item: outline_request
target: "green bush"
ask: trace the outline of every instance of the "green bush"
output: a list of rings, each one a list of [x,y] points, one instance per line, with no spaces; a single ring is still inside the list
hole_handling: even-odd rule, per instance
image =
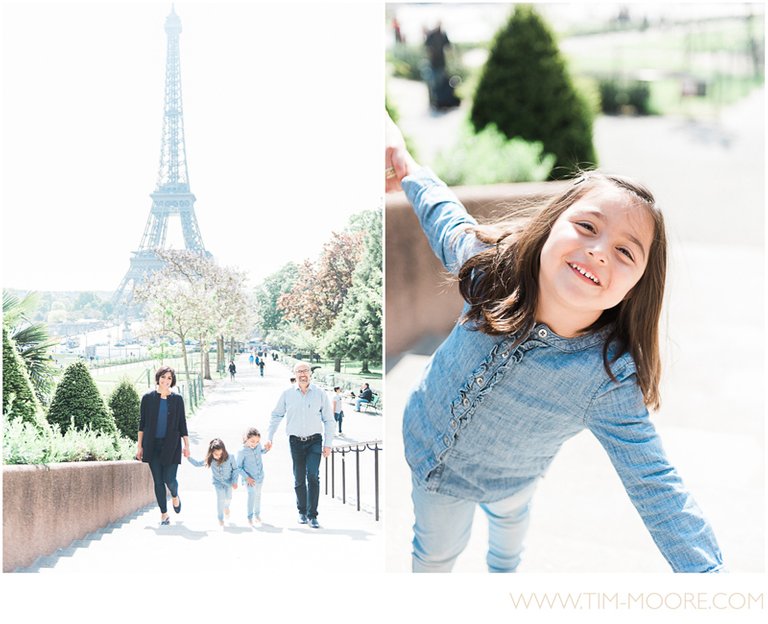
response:
[[[585,97],[576,89],[551,31],[531,5],[517,5],[507,24],[496,34],[476,91],[470,118],[477,131],[493,123],[508,137],[519,137],[530,142],[541,142],[546,153],[554,154],[556,158],[550,178],[568,177],[576,167],[588,168],[596,164],[596,155],[592,139],[593,113]]]
[[[423,46],[407,45],[398,45],[388,52],[388,61],[391,65],[394,76],[414,80],[421,80],[424,70],[423,66],[427,63],[424,52]]]
[[[138,430],[140,418],[140,398],[133,384],[127,380],[123,380],[113,391],[108,400],[108,404],[114,417],[117,428],[122,435],[132,440],[137,441],[138,437]]]
[[[48,435],[44,434],[33,425],[20,419],[4,422],[3,435],[3,464],[39,464],[49,461],[50,455],[50,443]]]
[[[461,129],[457,143],[449,149],[440,152],[435,161],[435,171],[441,179],[449,185],[477,185],[512,182],[537,181],[546,180],[551,171],[555,159],[553,155],[543,154],[542,143],[529,143],[519,138],[509,139],[492,124],[487,125],[483,130],[476,134],[468,121]]]
[[[119,438],[113,434],[104,434],[87,429],[82,431],[70,429],[63,435],[56,425],[42,432],[30,424],[18,419],[6,424],[3,433],[3,463],[8,464],[37,464],[80,461],[103,461],[130,460],[135,457],[136,447],[134,442],[125,438]]]
[[[642,81],[634,81],[626,82],[613,79],[604,79],[599,82],[601,109],[604,114],[615,115],[628,110],[634,114],[643,115],[653,114],[650,104],[651,91],[649,83]]]
[[[42,408],[33,390],[27,370],[13,343],[5,327],[3,327],[3,375],[2,404],[3,414],[8,421],[19,419],[40,428],[45,427],[45,422],[42,413]]]
[[[391,64],[393,76],[407,79],[423,81],[429,71],[429,66],[424,45],[412,45],[406,44],[396,46],[387,53],[387,61]],[[448,76],[456,76],[463,82],[469,76],[469,71],[462,61],[462,50],[453,43],[450,51],[446,57],[446,72]]]
[[[65,434],[71,426],[79,430],[89,429],[110,434],[116,433],[117,429],[114,419],[99,392],[84,362],[78,360],[67,367],[60,382],[57,387],[47,415],[48,422],[59,426]]]

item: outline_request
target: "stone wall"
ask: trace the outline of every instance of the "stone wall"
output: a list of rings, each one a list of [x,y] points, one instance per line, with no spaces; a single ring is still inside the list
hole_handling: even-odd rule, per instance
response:
[[[32,565],[38,557],[51,554],[77,540],[145,506],[155,500],[151,474],[146,464],[136,461],[113,462],[78,462],[43,465],[17,465],[3,466],[3,571],[7,572]]]

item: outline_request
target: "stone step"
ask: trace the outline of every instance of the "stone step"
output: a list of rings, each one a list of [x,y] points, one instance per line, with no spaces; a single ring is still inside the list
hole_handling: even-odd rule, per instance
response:
[[[269,563],[269,571],[294,570],[297,562],[320,565],[328,572],[379,571],[383,569],[383,539],[380,522],[374,520],[373,515],[321,495],[319,511],[320,530],[298,524],[293,493],[272,493],[262,497],[262,527],[249,527],[245,515],[245,496],[238,491],[234,492],[230,519],[222,529],[217,521],[215,492],[211,491],[188,490],[184,493],[182,514],[171,513],[171,525],[160,526],[157,505],[149,506],[79,540],[49,556],[39,558],[33,565],[17,572],[95,572],[104,573],[145,571],[149,561],[173,561],[178,570],[193,571],[226,562],[228,569],[246,571]]]

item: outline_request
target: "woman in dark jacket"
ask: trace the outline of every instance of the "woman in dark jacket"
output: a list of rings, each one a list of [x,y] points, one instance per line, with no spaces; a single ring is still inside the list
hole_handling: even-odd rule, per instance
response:
[[[180,395],[172,393],[171,388],[176,385],[175,371],[171,367],[163,366],[155,374],[157,389],[146,393],[141,401],[137,459],[148,463],[153,477],[156,498],[161,512],[161,524],[167,526],[170,522],[167,508],[166,485],[171,494],[174,511],[179,514],[181,508],[176,473],[181,460],[183,440],[183,456],[189,457],[189,440],[183,399]]]

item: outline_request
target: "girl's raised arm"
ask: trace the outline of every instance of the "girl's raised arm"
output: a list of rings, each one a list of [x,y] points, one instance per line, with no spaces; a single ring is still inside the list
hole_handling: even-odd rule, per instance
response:
[[[400,130],[387,115],[386,121],[387,125],[385,158],[388,168],[387,191],[395,183],[404,190],[433,251],[446,269],[455,274],[470,257],[486,247],[467,229],[477,224],[476,220],[470,216],[456,196],[431,170],[416,163],[407,150]]]

